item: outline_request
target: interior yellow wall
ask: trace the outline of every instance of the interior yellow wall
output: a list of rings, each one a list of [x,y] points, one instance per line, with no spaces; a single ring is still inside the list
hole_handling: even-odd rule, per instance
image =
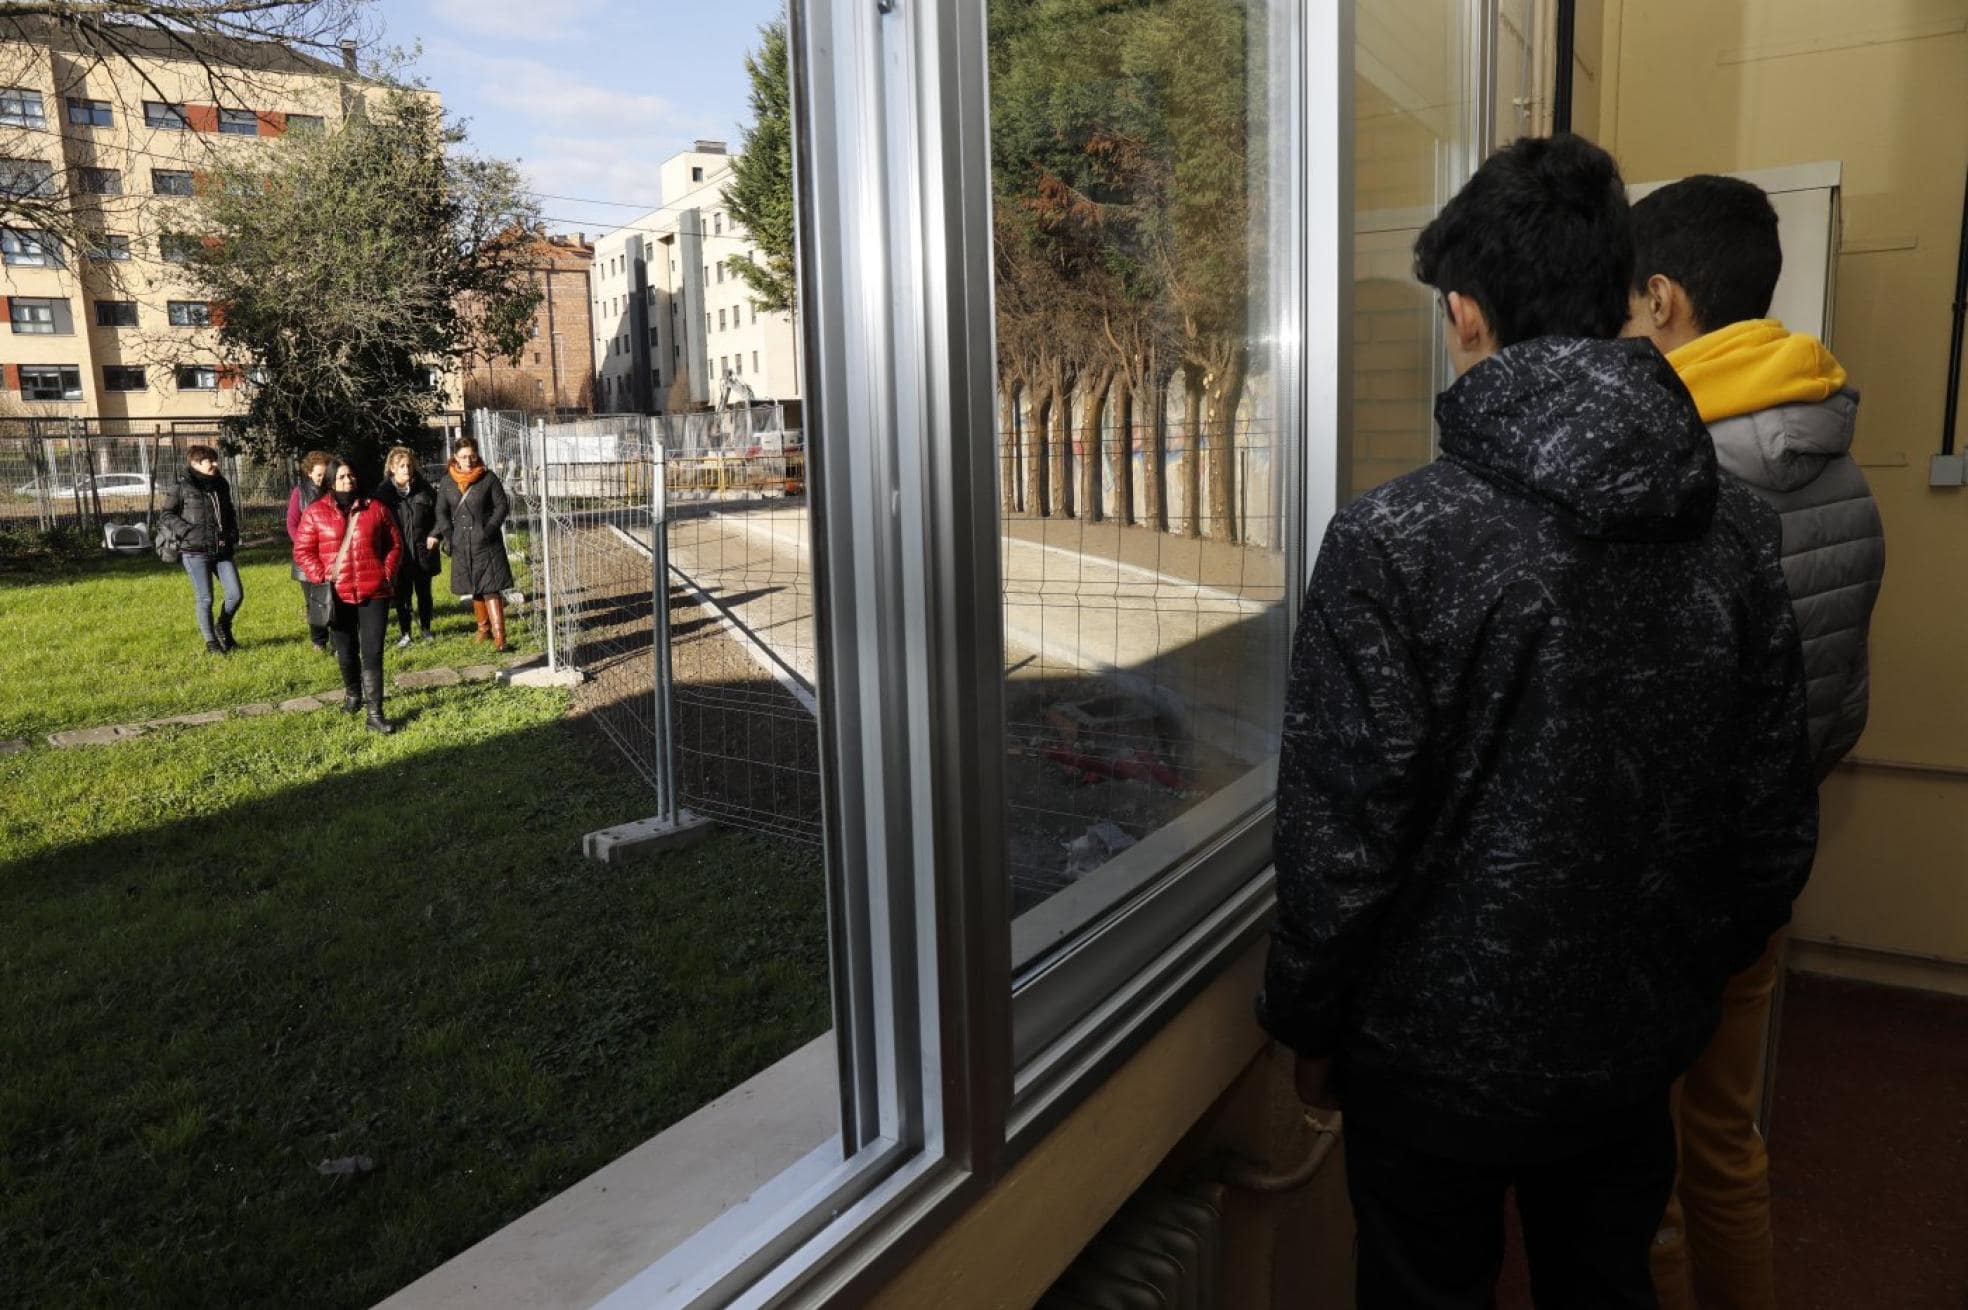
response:
[[[1598,138],[1616,153],[1630,182],[1836,159],[1843,164],[1843,225],[1832,346],[1864,393],[1855,451],[1879,501],[1887,532],[1888,573],[1872,630],[1870,726],[1851,763],[1826,783],[1819,864],[1796,913],[1798,937],[1858,946],[1841,971],[1957,987],[1968,955],[1968,500],[1968,490],[1928,488],[1928,457],[1939,450],[1951,302],[1968,146],[1968,0],[1605,0]],[[1883,952],[1926,958],[1926,965],[1886,964]],[[1867,760],[1924,766],[1924,771],[1876,767]]]

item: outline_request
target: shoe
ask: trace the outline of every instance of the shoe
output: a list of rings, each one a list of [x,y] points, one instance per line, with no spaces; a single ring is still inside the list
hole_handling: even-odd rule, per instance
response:
[[[363,708],[363,696],[357,692],[345,692],[341,705],[342,712],[349,714],[354,714]]]
[[[399,638],[395,645],[397,649],[408,649],[412,644],[412,639],[410,635],[406,633]]]
[[[207,653],[222,655],[226,653],[226,648],[216,639],[207,639],[205,642],[205,649]]]
[[[473,597],[473,605],[476,627],[474,642],[486,642],[490,636],[489,604],[486,599]]]
[[[431,641],[435,639],[435,635],[430,627],[426,626],[421,629],[419,639],[426,642]]]
[[[508,651],[508,647],[505,620],[505,604],[504,595],[494,594],[486,599],[485,604],[489,619],[494,651],[502,653]]]
[[[325,640],[320,640],[311,642],[314,650],[320,653],[329,653],[331,649],[329,643]]]
[[[233,634],[230,617],[222,617],[217,620],[216,627],[217,639],[227,654],[236,649],[240,646]]]
[[[393,724],[385,718],[382,711],[384,691],[383,675],[380,669],[364,670],[362,677],[363,695],[368,707],[365,725],[368,729],[381,735],[389,735],[395,730]]]

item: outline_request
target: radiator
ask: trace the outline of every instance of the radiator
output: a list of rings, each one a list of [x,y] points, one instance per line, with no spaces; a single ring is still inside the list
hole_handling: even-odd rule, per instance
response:
[[[1209,1185],[1178,1191],[1148,1189],[1134,1196],[1039,1300],[1035,1310],[1218,1310],[1221,1295],[1223,1254],[1221,1188]]]

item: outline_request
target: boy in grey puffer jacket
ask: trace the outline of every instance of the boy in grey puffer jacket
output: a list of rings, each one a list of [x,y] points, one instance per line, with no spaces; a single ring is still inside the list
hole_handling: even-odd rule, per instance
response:
[[[1781,520],[1783,569],[1802,641],[1807,679],[1808,728],[1814,775],[1820,783],[1855,743],[1865,727],[1868,688],[1867,629],[1885,567],[1879,510],[1850,451],[1859,399],[1838,362],[1821,343],[1766,317],[1782,265],[1776,215],[1763,191],[1740,179],[1697,175],[1657,191],[1634,206],[1636,261],[1628,335],[1651,337],[1687,386],[1714,442],[1719,465],[1777,510]],[[1680,1180],[1655,1246],[1655,1275],[1663,1308],[1688,1306],[1691,1291],[1715,1310],[1766,1310],[1774,1305],[1767,1158],[1755,1125],[1765,1030],[1781,965],[1781,941],[1774,937],[1760,960],[1727,984],[1720,1027],[1680,1087],[1677,1116],[1682,1160]]]

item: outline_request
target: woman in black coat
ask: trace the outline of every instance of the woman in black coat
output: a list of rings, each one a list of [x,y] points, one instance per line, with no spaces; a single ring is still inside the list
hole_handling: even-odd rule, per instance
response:
[[[432,580],[441,570],[441,560],[433,544],[437,517],[437,491],[422,477],[416,456],[407,446],[392,447],[385,460],[385,480],[376,498],[393,512],[406,547],[394,590],[400,635],[398,649],[411,646],[411,619],[413,592],[421,637],[430,641],[433,610]]]
[[[500,531],[510,512],[510,502],[500,479],[482,463],[475,439],[465,435],[455,445],[446,476],[438,486],[436,527],[425,543],[434,550],[441,541],[452,556],[451,585],[454,595],[472,597],[477,624],[476,641],[491,640],[499,652],[507,649],[503,592],[512,586],[512,574]]]
[[[208,653],[225,654],[237,647],[231,624],[243,601],[243,589],[233,555],[239,541],[238,519],[228,480],[218,470],[218,451],[209,445],[193,444],[187,451],[188,464],[162,506],[160,523],[179,537],[180,562],[192,581],[197,626]],[[215,624],[212,613],[212,578],[217,576],[223,589],[223,604]]]

